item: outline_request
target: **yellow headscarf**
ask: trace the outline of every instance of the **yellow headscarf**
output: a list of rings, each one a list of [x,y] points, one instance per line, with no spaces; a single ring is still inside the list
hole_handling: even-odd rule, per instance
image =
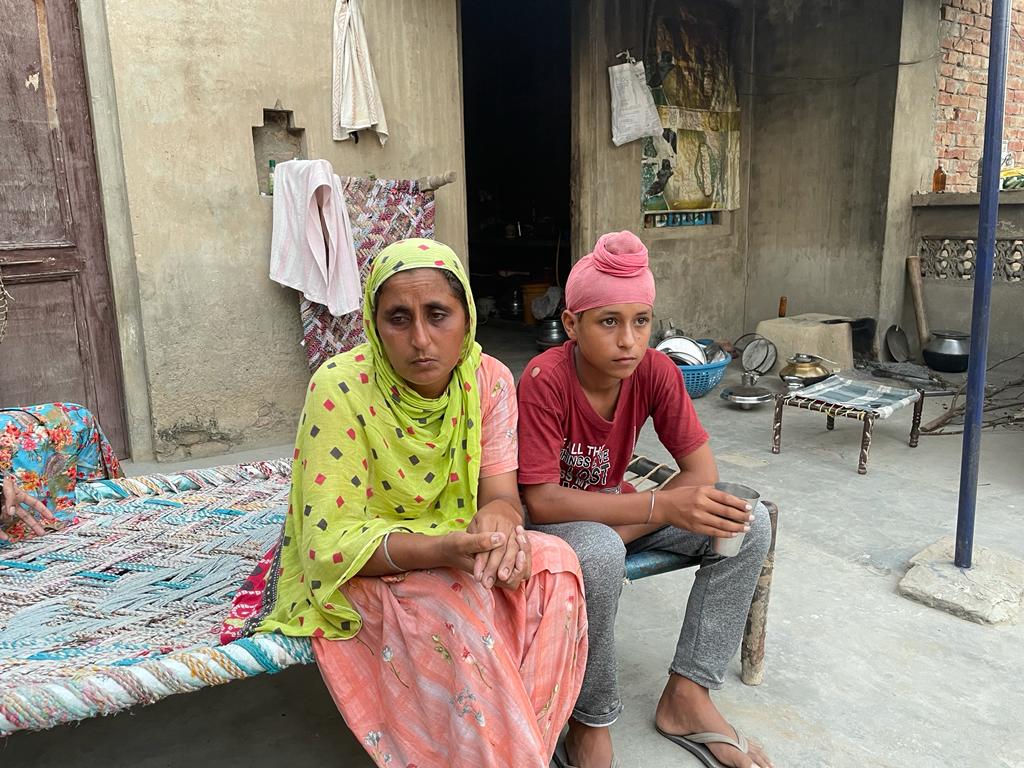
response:
[[[475,340],[476,312],[466,273],[454,252],[446,245],[423,239],[408,239],[386,247],[376,258],[364,292],[363,317],[368,342],[323,364],[311,379],[296,439],[290,500],[278,559],[279,568],[272,568],[266,599],[275,601],[272,609],[259,626],[257,631],[279,631],[289,635],[349,638],[359,630],[361,619],[340,591],[341,586],[360,571],[389,531],[399,530],[436,536],[466,528],[476,513],[481,443],[480,402],[476,374],[482,352]],[[437,399],[423,398],[394,372],[377,333],[373,306],[378,289],[396,272],[422,268],[447,270],[457,276],[466,293],[470,319],[460,358],[445,392]]]

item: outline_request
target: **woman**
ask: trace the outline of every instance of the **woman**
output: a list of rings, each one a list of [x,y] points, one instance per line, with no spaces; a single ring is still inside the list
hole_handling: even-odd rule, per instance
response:
[[[393,244],[379,253],[367,282],[363,307],[368,342],[323,364],[309,385],[295,448],[290,504],[280,548],[265,590],[268,606],[247,619],[251,628],[313,638],[315,655],[328,687],[347,723],[379,766],[547,766],[580,687],[586,660],[586,616],[578,563],[570,548],[556,538],[523,530],[517,484],[516,405],[513,380],[506,366],[483,354],[475,341],[476,315],[466,274],[451,248],[431,240],[413,239]],[[261,592],[258,569],[239,598]]]
[[[63,525],[53,516],[54,511],[66,518],[74,507],[76,485],[80,481],[119,477],[122,473],[117,459],[94,417],[85,407],[72,403],[53,403],[14,409],[0,409],[0,476],[3,480],[0,496],[0,541],[13,542],[32,534],[41,536],[46,530]]]

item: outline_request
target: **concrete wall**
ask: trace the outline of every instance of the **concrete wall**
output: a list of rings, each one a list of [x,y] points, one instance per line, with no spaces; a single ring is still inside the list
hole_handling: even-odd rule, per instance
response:
[[[628,47],[638,58],[643,46],[644,10],[648,4],[637,1],[588,0],[573,3],[573,259],[586,255],[603,232],[628,228],[638,234],[649,247],[652,269],[657,281],[656,317],[673,318],[677,326],[694,335],[736,339],[743,329],[745,207],[734,213],[722,212],[722,224],[670,230],[644,230],[641,213],[640,141],[616,148],[611,141],[610,105],[607,67],[617,62],[615,54]],[[749,102],[741,99],[744,166],[740,178],[746,179]],[[745,45],[738,41],[734,46],[742,58]],[[746,188],[740,194],[745,206]]]
[[[909,227],[909,200],[922,175],[910,145],[928,147],[933,109],[927,102],[905,122],[925,125],[921,140],[903,136],[893,145],[893,125],[901,50],[933,52],[938,10],[933,0],[911,1],[915,23],[935,17],[930,31],[901,39],[903,3],[790,0],[737,3],[738,29],[732,46],[742,113],[741,208],[723,216],[721,225],[681,230],[643,230],[639,210],[639,142],[617,148],[611,143],[607,68],[623,48],[643,49],[644,3],[591,0],[574,4],[573,32],[574,136],[573,179],[573,257],[583,256],[602,232],[625,228],[636,230],[648,245],[659,291],[656,313],[694,334],[733,338],[776,313],[780,295],[788,295],[791,313],[814,311],[879,316],[891,164],[900,168],[897,181],[904,219],[898,234],[906,243]],[[934,62],[906,74],[906,92],[935,77]],[[888,299],[888,315],[899,312],[899,298]]]
[[[840,0],[769,0],[755,4],[753,121],[748,219],[746,326],[776,314],[779,295],[789,296],[789,313],[818,312],[874,316],[878,311],[897,68],[900,53],[901,3]]]
[[[974,194],[921,195],[914,208],[913,235],[916,244],[922,237],[977,239],[979,221],[978,196]],[[1024,282],[1007,282],[1003,279],[996,279],[992,286],[989,347],[990,363],[1021,351],[1024,346],[1022,327],[1024,296]],[[970,332],[974,280],[938,279],[925,278],[923,282],[924,303],[927,321],[931,329],[950,329]],[[1001,202],[998,214],[997,239],[1024,240],[1024,192],[1002,192],[1007,201]],[[909,290],[903,306],[903,325],[913,345],[917,347],[916,328]]]
[[[879,339],[891,324],[900,322],[907,286],[906,257],[916,252],[917,245],[912,232],[912,193],[929,188],[933,166],[930,129],[935,109],[935,87],[939,76],[933,56],[938,46],[939,20],[935,0],[904,0],[899,60],[906,63],[898,68],[895,107],[893,118],[885,225],[885,238],[881,267],[877,318]]]
[[[455,169],[461,180],[438,192],[437,236],[465,254],[466,235],[457,3],[452,0],[377,0],[363,5],[367,32],[392,137],[385,148],[367,133],[358,144],[331,141],[331,51],[333,2],[229,0],[140,3],[130,0],[84,0],[105,12],[132,241],[131,254],[140,298],[133,299],[129,280],[116,284],[118,309],[139,303],[139,326],[127,344],[143,346],[156,457],[168,459],[291,440],[307,377],[295,292],[275,286],[267,279],[272,200],[258,195],[251,126],[262,124],[264,107],[294,110],[294,125],[304,128],[307,157],[329,159],[338,173],[408,178]],[[117,188],[119,170],[100,158],[103,187]],[[102,59],[104,45],[86,28],[86,47],[94,61]],[[129,405],[146,401],[139,382],[127,381]],[[107,228],[124,232],[124,222],[111,221]]]

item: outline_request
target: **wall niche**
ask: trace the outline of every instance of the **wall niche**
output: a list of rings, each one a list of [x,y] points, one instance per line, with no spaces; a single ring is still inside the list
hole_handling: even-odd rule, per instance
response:
[[[283,110],[278,102],[275,109],[263,109],[263,125],[252,126],[255,171],[259,193],[265,195],[269,193],[269,162],[281,163],[292,159],[306,159],[305,140],[305,128],[294,126],[294,116],[292,110]]]

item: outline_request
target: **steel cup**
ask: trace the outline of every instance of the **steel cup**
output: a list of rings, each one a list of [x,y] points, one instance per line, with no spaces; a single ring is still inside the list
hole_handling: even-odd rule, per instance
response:
[[[717,482],[714,487],[721,491],[744,500],[750,505],[751,509],[755,508],[760,498],[759,493],[748,487],[740,484],[728,482]],[[740,551],[745,533],[741,532],[733,537],[714,537],[712,545],[713,552],[721,556],[728,557],[735,556]]]

